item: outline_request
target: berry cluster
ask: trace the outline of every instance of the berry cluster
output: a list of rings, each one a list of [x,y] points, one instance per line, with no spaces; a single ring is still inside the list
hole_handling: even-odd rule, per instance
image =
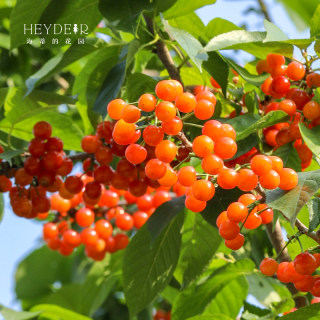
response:
[[[303,143],[299,127],[299,122],[304,123],[308,128],[312,128],[320,124],[320,104],[313,99],[313,94],[312,89],[320,86],[320,74],[314,73],[306,73],[304,66],[300,63],[295,61],[291,62],[286,66],[284,56],[276,54],[268,54],[267,58],[258,62],[256,68],[259,74],[266,72],[272,75],[262,84],[261,88],[264,93],[276,100],[271,100],[265,107],[263,111],[265,114],[275,110],[281,110],[287,113],[290,118],[289,122],[280,123],[264,129],[263,131],[266,143],[275,148],[277,148],[290,142],[294,142],[294,146],[298,153],[301,163],[302,169],[306,168],[310,165],[312,158],[312,153],[306,144]]]
[[[315,271],[320,265],[320,253],[314,253],[304,252],[298,255],[297,255],[294,261],[288,262],[282,262],[278,264],[277,261],[271,258],[267,258],[263,259],[260,265],[260,269],[262,273],[268,276],[273,276],[275,273],[280,282],[287,283],[292,282],[298,291],[305,292],[309,292],[316,297],[320,297],[320,279],[319,275],[312,275]]]

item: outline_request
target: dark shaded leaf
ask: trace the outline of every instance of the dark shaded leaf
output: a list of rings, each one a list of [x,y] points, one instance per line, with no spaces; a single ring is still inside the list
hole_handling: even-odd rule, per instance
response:
[[[320,198],[316,197],[318,198],[310,199],[312,200],[307,203],[307,205],[309,213],[309,232],[311,232],[317,228],[319,226],[320,222]]]

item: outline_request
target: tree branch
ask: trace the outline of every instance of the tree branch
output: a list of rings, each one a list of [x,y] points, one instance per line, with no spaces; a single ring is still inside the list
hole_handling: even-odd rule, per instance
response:
[[[302,234],[304,234],[312,239],[319,244],[320,244],[320,236],[315,232],[307,232],[309,231],[308,229],[300,220],[296,219],[295,225]]]
[[[188,150],[193,151],[192,147],[192,143],[188,140],[184,133],[181,130],[181,132],[176,135],[176,136],[183,144]]]
[[[272,20],[270,16],[266,5],[264,1],[265,0],[258,0],[259,5],[262,12],[266,20],[270,21],[271,23],[272,21]]]
[[[157,50],[157,54],[159,58],[164,65],[168,72],[170,77],[175,80],[180,81],[178,82],[182,83],[180,75],[179,70],[175,65],[174,62],[166,45],[160,38],[156,43]],[[145,20],[147,24],[149,31],[153,34],[155,34],[155,32],[152,21],[151,19],[145,16]]]
[[[272,223],[266,224],[266,230],[269,238],[278,256],[279,253],[279,259],[281,262],[286,261],[291,261],[290,255],[289,254],[287,248],[286,248],[282,251],[286,244],[283,238],[281,227],[279,220],[278,220],[275,225],[274,231],[272,231]],[[297,309],[306,305],[306,301],[304,297],[298,296],[294,298]],[[286,285],[293,296],[297,294],[299,292],[294,286],[292,283],[287,283]]]

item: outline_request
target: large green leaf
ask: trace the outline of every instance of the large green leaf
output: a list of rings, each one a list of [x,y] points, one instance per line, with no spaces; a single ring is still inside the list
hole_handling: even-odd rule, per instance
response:
[[[293,145],[293,143],[288,143],[284,145],[283,145],[273,152],[273,155],[280,157],[283,161],[284,165],[293,169],[298,172],[302,171],[301,170],[301,161],[297,152]]]
[[[300,125],[299,126],[302,137],[304,141],[310,149],[316,156],[320,156],[320,126],[317,126],[311,129],[308,129],[302,122],[298,124]]]
[[[316,197],[318,198],[313,198],[312,200],[307,203],[309,214],[309,232],[311,232],[319,226],[320,222],[320,218],[319,214],[320,210],[320,198]]]
[[[242,30],[242,29],[231,22],[227,20],[220,18],[213,18],[207,25],[205,29],[205,33],[206,37],[210,39],[213,38],[218,35],[221,34],[236,30]]]
[[[233,280],[238,278],[239,276],[251,273],[254,268],[254,263],[248,259],[243,259],[231,264],[230,263],[216,270],[204,283],[191,285],[191,286],[181,292],[175,301],[172,311],[172,320],[183,320],[202,313],[205,309],[213,300],[221,290]]]
[[[86,43],[82,45],[75,44],[70,47],[66,52],[58,54],[53,58],[46,62],[42,67],[42,68],[32,75],[26,80],[26,86],[28,89],[27,94],[29,94],[34,88],[54,74],[69,65],[83,57],[91,53],[97,49],[97,41],[95,40]]]
[[[204,32],[205,26],[204,24],[198,15],[194,12],[190,12],[189,14],[173,18],[168,21],[171,26],[176,28],[185,30],[196,38],[199,39],[199,37],[203,37],[204,36]]]
[[[92,319],[85,316],[75,312],[59,306],[52,304],[40,304],[36,306],[34,306],[31,310],[31,311],[36,312],[41,312],[41,317],[45,319],[51,319],[68,320],[72,319],[73,320],[88,320]]]
[[[98,0],[99,4],[99,8],[104,17],[115,27],[120,30],[128,32],[135,34],[136,32],[139,21],[142,17],[142,12],[146,10],[152,10],[156,5],[156,1],[142,0],[137,0],[133,1],[127,0],[121,0],[117,1],[109,0]]]
[[[266,38],[262,41],[266,42],[271,41],[284,41],[288,40],[288,37],[284,34],[282,30],[268,20],[264,20],[264,25],[267,33]]]
[[[170,19],[176,17],[184,16],[196,10],[197,9],[207,5],[213,4],[217,1],[215,0],[177,0],[173,6],[171,8],[164,12],[164,16],[166,19]]]
[[[282,212],[289,220],[293,227],[296,220],[297,215],[302,208],[320,188],[320,170],[305,172],[298,172],[299,181],[296,187],[289,191],[285,191],[278,188],[274,190],[267,191],[266,196],[266,202],[269,206]]]
[[[241,309],[246,298],[248,293],[248,282],[244,276],[241,276],[233,280],[228,284],[222,288],[220,292],[216,295],[214,299],[204,311],[205,314],[222,314],[230,316],[233,319],[235,319],[239,313],[240,309]]]
[[[153,236],[148,228],[148,224],[144,226],[139,230],[130,243],[127,248],[124,255],[122,271],[123,271],[123,280],[125,297],[131,314],[134,315],[142,310],[153,300],[156,295],[164,289],[171,279],[179,258],[181,239],[181,231],[185,214],[183,210],[173,219],[154,241]],[[162,212],[163,215],[173,215],[167,210]]]
[[[151,92],[149,93],[154,93],[156,84],[157,84],[157,81],[149,76],[146,75],[141,73],[133,73],[127,78],[126,87],[126,97],[130,103],[133,102],[138,101],[139,97],[144,93]]]
[[[288,115],[283,111],[279,110],[280,111],[271,111],[266,116],[260,117],[255,114],[249,114],[234,118],[227,122],[236,128],[237,135],[236,138],[237,141],[241,140],[245,138],[256,131],[273,125],[278,123],[283,122],[288,119]]]
[[[228,79],[229,69],[228,65],[218,52],[212,52],[208,53],[208,58],[209,59],[203,62],[203,67],[218,83],[221,87],[223,93],[226,97],[226,92],[228,84]]]
[[[182,283],[184,287],[187,287],[189,283],[202,273],[203,269],[209,262],[220,245],[221,239],[216,228],[212,226],[204,220],[201,214],[187,211],[184,226],[184,231],[182,237],[182,247],[179,262],[175,274],[175,278]]]
[[[16,283],[15,284],[15,291],[18,299],[25,300],[36,299],[52,292],[52,285],[57,281],[64,283],[68,282],[70,279],[72,274],[71,267],[73,259],[72,257],[63,257],[58,252],[52,251],[45,246],[35,250],[21,262],[18,265],[15,276]]]
[[[319,303],[315,303],[305,307],[300,308],[296,311],[288,314],[282,317],[283,320],[314,320],[319,319],[320,315],[320,305]]]
[[[102,115],[103,117],[107,115],[107,106],[110,101],[116,98],[119,94],[120,90],[125,78],[126,61],[121,61],[116,64],[109,72],[103,83],[103,84],[93,106],[93,110],[97,113]]]
[[[12,11],[10,19],[10,28],[11,48],[15,48],[21,45],[26,43],[28,37],[33,38],[32,36],[28,36],[24,34],[24,24],[26,27],[30,27],[30,24],[34,24],[37,23],[42,14],[45,10],[51,0],[36,0],[32,1],[18,0]]]
[[[95,99],[101,88],[103,81],[112,67],[118,60],[118,56],[120,52],[120,46],[107,46],[109,47],[102,48],[94,52],[90,57],[82,69],[76,77],[72,91],[73,95],[78,95],[78,100],[76,104],[78,110],[82,118],[86,135],[93,131],[94,124],[97,119],[96,115],[92,110]]]
[[[0,312],[4,318],[6,320],[22,320],[33,319],[39,315],[43,311],[25,312],[27,311],[20,312],[10,309],[2,305],[0,305]]]
[[[163,24],[164,26],[171,35],[178,43],[186,53],[188,56],[194,63],[201,72],[201,68],[202,60],[206,60],[206,54],[203,54],[201,58],[197,57],[198,52],[202,50],[202,46],[199,40],[198,40],[193,36],[189,33],[187,31],[170,26],[168,22],[166,20],[162,19]]]
[[[281,3],[282,3],[287,10],[291,19],[290,19],[300,31],[302,31],[309,27],[310,20],[314,14],[319,3],[318,0],[301,1],[299,0],[276,0]]]
[[[38,103],[32,95],[24,97],[25,90],[17,88],[10,88],[6,98],[4,106],[5,118],[0,121],[0,131],[6,132],[13,136],[24,140],[29,141],[33,138],[32,130],[35,123],[44,119],[52,125],[53,131],[53,136],[57,136],[63,140],[65,150],[82,150],[80,145],[83,133],[71,118],[58,112],[58,110],[56,106],[45,105]]]
[[[227,316],[228,315],[220,314],[204,314],[206,315],[201,315],[189,318],[186,320],[231,320],[233,319]]]
[[[69,39],[79,47],[84,46],[84,44],[79,44],[75,41],[79,38],[83,38],[93,31],[101,20],[102,16],[98,9],[98,4],[99,0],[81,0],[75,1],[51,0],[49,4],[39,19],[39,23],[48,25],[59,24],[63,26],[66,24],[70,24],[70,31],[64,32],[64,31],[59,34],[55,34],[51,31],[47,34],[43,35],[46,41],[43,47],[54,48],[58,46],[65,46],[68,39]],[[73,29],[76,24],[78,28],[78,32],[73,32]],[[58,39],[58,44],[52,42],[53,39]],[[85,39],[85,43],[89,40]]]

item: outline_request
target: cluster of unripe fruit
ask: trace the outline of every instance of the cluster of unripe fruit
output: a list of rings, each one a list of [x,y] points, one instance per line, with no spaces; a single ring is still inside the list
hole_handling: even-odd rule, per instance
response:
[[[320,297],[320,276],[316,274],[314,276],[313,274],[320,265],[320,253],[315,253],[303,252],[295,257],[294,261],[288,262],[282,262],[278,264],[276,260],[272,258],[267,258],[263,259],[260,265],[260,269],[262,273],[268,276],[272,276],[276,274],[277,278],[284,283],[292,282],[298,291],[305,292],[309,292],[316,297]]]
[[[265,115],[271,111],[281,110],[287,113],[290,118],[289,122],[280,123],[264,129],[263,131],[266,143],[275,148],[277,148],[290,142],[294,142],[294,146],[298,153],[301,163],[302,169],[306,168],[310,165],[312,158],[312,153],[308,146],[303,142],[299,127],[300,122],[304,123],[310,129],[320,124],[320,103],[314,99],[313,89],[320,86],[320,74],[312,72],[307,73],[303,65],[296,61],[291,62],[286,66],[284,56],[277,54],[268,54],[266,60],[260,60],[257,64],[256,69],[259,74],[265,72],[270,73],[271,76],[265,80],[261,87],[262,91],[267,95],[273,98],[265,107],[263,111]]]

